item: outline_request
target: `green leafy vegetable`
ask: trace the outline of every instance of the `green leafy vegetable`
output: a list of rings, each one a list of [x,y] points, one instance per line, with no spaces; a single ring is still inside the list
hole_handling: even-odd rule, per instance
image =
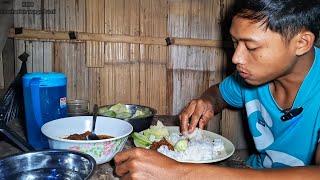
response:
[[[158,121],[156,126],[150,126],[150,128],[145,130],[144,132],[143,130],[144,135],[148,137],[149,139],[152,138],[153,140],[152,136],[154,136],[156,140],[157,138],[158,140],[164,138],[162,137],[166,137],[169,136],[169,132],[167,128],[160,122],[162,121]]]
[[[148,139],[149,138],[140,133],[134,132],[132,135],[132,137],[136,146],[139,147],[147,148],[153,143]]]
[[[119,103],[109,107],[103,107],[99,109],[99,114],[104,116],[120,118],[121,119],[122,119],[141,118],[146,117],[151,115],[152,113],[150,109],[146,107],[138,107],[135,113],[133,115],[129,108],[124,104]]]
[[[132,117],[133,118],[139,118],[146,117],[152,114],[152,113],[149,108],[140,108],[142,109],[137,109],[135,113]]]

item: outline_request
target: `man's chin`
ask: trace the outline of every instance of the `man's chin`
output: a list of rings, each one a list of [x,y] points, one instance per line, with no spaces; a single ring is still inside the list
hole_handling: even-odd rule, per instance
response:
[[[251,79],[244,79],[244,80],[248,85],[253,86],[259,86],[263,84],[265,84],[265,82],[263,82]]]

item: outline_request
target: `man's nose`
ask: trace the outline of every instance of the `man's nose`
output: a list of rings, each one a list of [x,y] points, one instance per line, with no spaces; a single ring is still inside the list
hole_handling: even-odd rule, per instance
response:
[[[239,45],[238,44],[237,48],[236,48],[232,58],[232,62],[235,64],[244,64],[244,53]]]

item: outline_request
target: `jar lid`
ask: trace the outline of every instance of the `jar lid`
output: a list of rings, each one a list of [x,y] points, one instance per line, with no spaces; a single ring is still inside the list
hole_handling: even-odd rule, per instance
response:
[[[66,77],[63,73],[53,72],[43,72],[45,73],[39,72],[36,72],[32,73],[28,73],[23,76],[23,86],[25,87],[29,87],[30,85],[30,81],[34,79],[38,79],[39,81],[39,86],[42,87],[52,87],[61,86],[65,86],[67,82],[67,78]]]

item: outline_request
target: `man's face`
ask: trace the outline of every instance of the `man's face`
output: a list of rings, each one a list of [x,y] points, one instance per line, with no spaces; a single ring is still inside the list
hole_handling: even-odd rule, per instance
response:
[[[236,65],[237,70],[247,83],[254,85],[259,85],[273,80],[290,73],[291,69],[296,62],[295,50],[292,41],[286,42],[280,34],[273,32],[260,23],[254,23],[247,19],[241,18],[236,16],[233,19],[230,31],[235,45],[235,52],[231,61]]]

